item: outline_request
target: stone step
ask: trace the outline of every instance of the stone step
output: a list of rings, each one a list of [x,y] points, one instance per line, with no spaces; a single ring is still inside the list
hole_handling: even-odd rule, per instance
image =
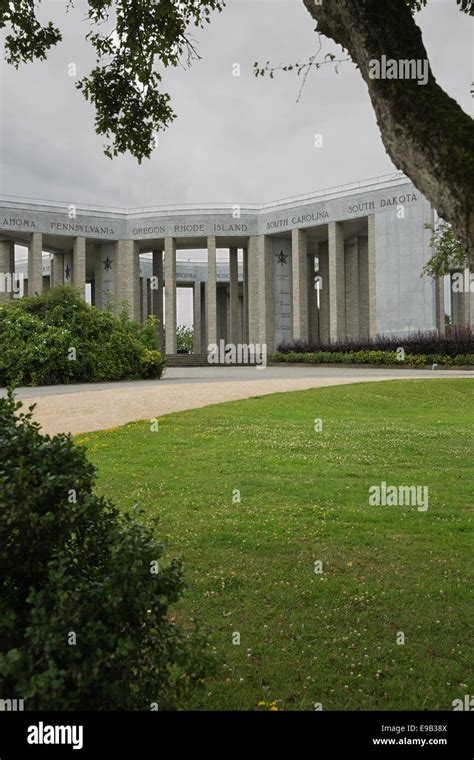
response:
[[[196,366],[200,367],[215,366],[235,366],[237,365],[219,364],[209,364],[207,354],[168,354],[166,357],[166,363],[168,367],[189,367]],[[244,365],[242,366],[255,366],[255,361],[254,363]]]
[[[172,367],[201,366],[208,366],[207,358],[207,354],[168,354],[166,357],[167,366]]]

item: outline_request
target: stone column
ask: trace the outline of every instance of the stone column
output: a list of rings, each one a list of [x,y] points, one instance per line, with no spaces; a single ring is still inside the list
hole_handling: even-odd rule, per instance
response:
[[[228,338],[231,343],[238,344],[240,339],[239,289],[238,268],[238,248],[230,248],[229,253],[230,275],[230,331]]]
[[[470,327],[470,309],[471,293],[469,288],[470,278],[470,271],[468,267],[464,271],[464,291],[458,295],[460,295],[460,324],[465,327]]]
[[[469,308],[469,312],[470,326],[474,331],[474,293],[472,292],[471,291],[468,295],[470,307]]]
[[[357,341],[359,338],[359,272],[357,239],[348,242],[344,245],[345,259],[345,303],[346,325],[346,335],[347,339]]]
[[[42,293],[43,289],[42,260],[42,233],[32,233],[28,250],[28,292],[29,296]]]
[[[249,324],[248,301],[248,249],[244,247],[243,252],[243,320],[242,343],[249,343]]]
[[[435,302],[436,324],[439,336],[445,336],[445,319],[444,296],[444,277],[442,276],[438,278],[435,278],[433,284],[435,291]]]
[[[177,304],[176,281],[176,238],[167,237],[165,240],[165,326],[166,348],[166,354],[177,354],[177,339],[176,335],[177,321]]]
[[[307,341],[308,339],[308,281],[307,250],[306,231],[298,229],[291,230],[292,240],[292,280],[293,314],[293,339]]]
[[[80,292],[81,298],[85,299],[86,273],[86,242],[84,237],[76,237],[73,244],[72,263],[72,283]]]
[[[148,278],[144,274],[141,278],[141,322],[144,326],[146,324],[148,316]]]
[[[248,342],[252,344],[260,342],[259,317],[259,299],[258,276],[258,239],[256,235],[249,238],[248,255],[248,266],[247,270],[248,274]]]
[[[217,343],[222,339],[227,341],[227,287],[222,284],[218,284],[216,290],[216,310],[217,318],[216,322],[217,328]]]
[[[308,340],[313,344],[318,342],[319,338],[319,329],[318,318],[319,314],[317,306],[317,302],[318,294],[315,288],[314,280],[316,276],[320,276],[320,272],[315,270],[315,254],[311,253],[308,257]],[[321,290],[319,294],[321,297]]]
[[[463,290],[459,290],[453,291],[453,280],[452,281],[451,290],[452,312],[452,318],[453,324],[462,327],[470,326],[470,293]],[[457,284],[457,278],[454,282]]]
[[[98,243],[94,247],[94,266],[95,270],[94,279],[94,305],[96,308],[103,309],[102,296],[102,269],[103,265],[101,259],[101,247]]]
[[[319,272],[322,282],[319,295],[320,299],[319,320],[319,340],[320,344],[327,345],[330,341],[330,332],[329,328],[330,322],[329,295],[329,272],[328,249],[328,242],[322,240],[318,245]]]
[[[262,235],[257,238],[258,279],[259,331],[259,342],[267,345],[267,353],[269,359],[274,350],[274,336],[275,332],[274,323],[274,283],[273,260],[273,248],[272,239],[268,236]]]
[[[208,344],[217,344],[217,297],[216,274],[216,239],[214,235],[207,238],[208,266],[206,309],[207,313],[207,338]]]
[[[64,284],[64,253],[55,253],[51,256],[50,283],[50,287],[53,287]]]
[[[73,281],[72,275],[73,263],[73,259],[72,250],[63,252],[63,280],[64,284],[68,285],[72,285]]]
[[[208,340],[207,337],[207,283],[203,282],[201,284],[201,353],[207,353]]]
[[[225,288],[225,338],[227,343],[231,342],[232,339],[231,334],[231,320],[230,297],[230,286]]]
[[[376,301],[376,259],[375,236],[375,214],[368,215],[368,273],[369,295],[369,336],[374,339],[377,334]]]
[[[359,275],[358,280],[359,302],[358,313],[359,311],[359,339],[364,340],[369,339],[370,329],[370,307],[369,284],[368,237],[360,236],[357,238],[358,260],[358,265]]]
[[[154,280],[154,286],[151,292],[152,298],[152,313],[159,320],[158,331],[158,343],[160,351],[165,353],[164,336],[163,300],[163,254],[162,250],[154,250],[152,253],[152,272]]]
[[[332,343],[345,340],[345,278],[344,255],[344,244],[343,225],[339,222],[330,222],[328,225],[329,281],[330,319],[330,339]]]
[[[200,281],[195,281],[193,288],[193,353],[198,354],[202,353],[201,316],[201,285]]]
[[[116,310],[120,310],[124,301],[128,304],[129,317],[140,322],[140,284],[139,251],[138,242],[131,240],[120,240],[116,244],[115,291],[115,306]]]
[[[451,311],[451,321],[453,326],[457,326],[461,324],[460,317],[461,317],[460,300],[460,293],[456,290],[454,288],[457,281],[455,278],[459,274],[456,272],[450,272],[450,289]]]
[[[14,246],[14,241],[2,240],[0,244],[0,304],[7,303],[13,296],[13,289],[16,284],[16,280],[14,279],[15,269]]]

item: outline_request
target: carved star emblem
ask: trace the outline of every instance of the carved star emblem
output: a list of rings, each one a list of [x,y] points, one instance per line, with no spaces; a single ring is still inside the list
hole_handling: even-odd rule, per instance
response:
[[[105,261],[103,261],[105,270],[108,271],[112,268],[112,264],[113,262],[109,259],[108,255]]]
[[[282,250],[279,254],[276,254],[277,262],[283,266],[285,264],[286,260],[289,256],[289,254],[284,254]]]
[[[68,280],[70,279],[71,269],[68,264],[65,269],[65,279]]]

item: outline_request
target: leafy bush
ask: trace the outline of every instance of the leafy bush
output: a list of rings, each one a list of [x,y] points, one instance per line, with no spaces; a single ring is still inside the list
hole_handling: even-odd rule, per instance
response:
[[[396,351],[366,351],[330,352],[326,351],[308,352],[275,352],[271,358],[273,362],[294,363],[329,363],[387,365],[392,365],[415,367],[431,365],[435,363],[447,367],[454,365],[474,365],[474,353],[465,355],[460,354],[453,358],[449,355],[437,354],[405,354],[404,360],[398,360]]]
[[[158,351],[145,348],[140,359],[141,375],[143,378],[152,379],[150,378],[158,379],[161,377],[164,367],[164,362],[161,355]]]
[[[24,414],[9,392],[8,398],[0,398],[0,693],[3,698],[24,698],[26,709],[76,710],[135,709],[172,709],[178,707],[180,696],[202,680],[210,663],[201,634],[195,630],[186,634],[169,619],[169,608],[183,591],[182,569],[178,561],[163,562],[164,545],[154,538],[154,526],[146,527],[133,514],[122,516],[110,502],[92,492],[96,474],[84,451],[67,435],[42,436],[30,413]]]
[[[295,353],[314,353],[318,352],[333,353],[345,353],[359,351],[395,351],[402,346],[407,354],[416,355],[438,355],[454,357],[461,354],[474,354],[474,332],[468,327],[453,327],[448,329],[445,336],[440,336],[437,331],[429,332],[418,332],[410,336],[394,337],[377,336],[376,338],[357,341],[346,341],[327,344],[305,341],[294,341],[290,343],[282,343],[277,348],[277,352],[282,354]]]
[[[129,318],[124,309],[118,319],[108,311],[101,311],[86,304],[75,289],[69,286],[54,287],[46,294],[10,302],[0,307],[0,385],[35,385],[80,382],[92,382],[161,376],[164,364],[161,355],[154,358],[154,371],[150,367],[150,356],[145,354],[145,349],[156,352],[156,319],[152,317],[144,328]]]

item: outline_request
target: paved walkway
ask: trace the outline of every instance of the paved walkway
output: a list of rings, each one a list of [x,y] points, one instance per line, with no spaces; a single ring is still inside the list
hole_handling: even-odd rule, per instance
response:
[[[76,434],[115,427],[135,420],[156,418],[173,412],[196,408],[226,401],[242,399],[278,392],[393,379],[468,377],[474,378],[474,373],[453,371],[296,366],[273,366],[262,369],[248,367],[180,368],[168,368],[161,381],[140,381],[19,388],[16,393],[17,397],[26,401],[25,405],[36,404],[34,416],[40,422],[45,433],[69,432]]]

